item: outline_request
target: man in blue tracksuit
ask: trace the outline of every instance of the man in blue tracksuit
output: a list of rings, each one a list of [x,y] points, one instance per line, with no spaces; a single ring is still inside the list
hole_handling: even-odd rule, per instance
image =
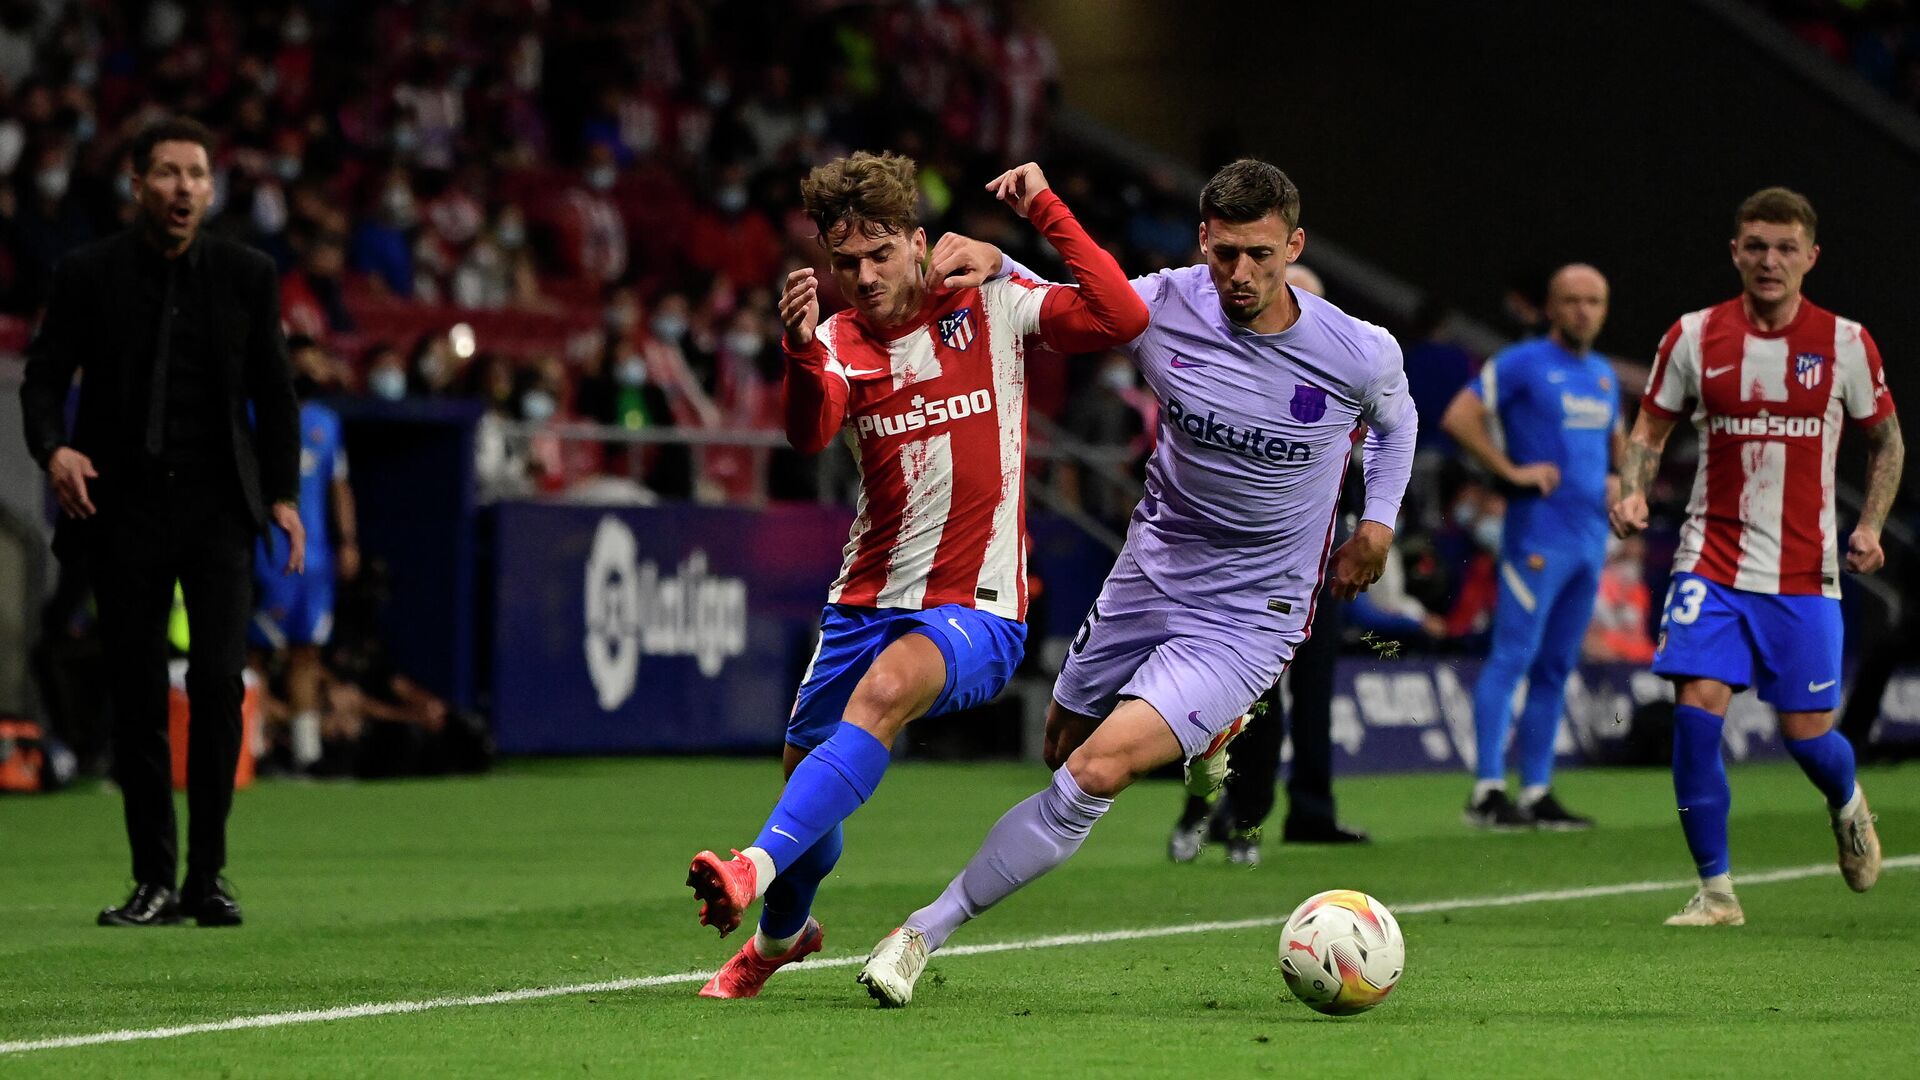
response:
[[[1559,269],[1548,284],[1548,335],[1512,346],[1487,361],[1477,379],[1459,392],[1443,417],[1442,428],[1507,486],[1508,503],[1498,570],[1499,586],[1491,652],[1474,691],[1477,782],[1464,814],[1469,824],[1487,828],[1589,829],[1592,820],[1567,811],[1551,793],[1551,774],[1566,682],[1590,622],[1604,557],[1615,465],[1622,449],[1617,383],[1608,362],[1590,350],[1608,311],[1608,284],[1590,265],[1572,264]],[[1505,754],[1514,692],[1523,675],[1529,684],[1515,739],[1523,788],[1518,801],[1506,793]]]
[[[357,524],[339,416],[314,398],[326,373],[325,352],[311,339],[298,334],[288,342],[299,408],[300,444],[299,513],[308,531],[305,575],[283,575],[264,571],[273,558],[286,559],[279,536],[259,540],[255,575],[257,608],[248,638],[255,649],[286,653],[290,748],[294,767],[304,771],[317,763],[322,754],[322,700],[325,677],[320,654],[331,636],[336,580],[352,580],[358,573]]]

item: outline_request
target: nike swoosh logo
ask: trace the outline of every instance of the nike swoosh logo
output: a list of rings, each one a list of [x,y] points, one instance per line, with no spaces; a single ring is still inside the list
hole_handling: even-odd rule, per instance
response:
[[[1810,681],[1808,685],[1809,692],[1820,692],[1835,685],[1838,680],[1828,680],[1828,681],[1816,684]]]
[[[1705,369],[1704,374],[1706,378],[1714,378],[1733,370],[1736,365],[1728,365],[1716,368],[1709,368]]]
[[[1187,361],[1176,355],[1170,362],[1170,366],[1174,368],[1204,368],[1212,365],[1204,362],[1199,362]]]
[[[1189,721],[1196,724],[1201,722],[1201,714],[1199,710],[1194,710],[1189,715]]]
[[[960,633],[971,647],[971,639],[962,626],[956,618],[949,617],[946,621]]]
[[[845,374],[848,378],[858,377],[871,375],[882,374],[885,369],[846,369]]]
[[[798,843],[797,837],[781,828],[777,826],[769,826],[771,831],[792,841]]]

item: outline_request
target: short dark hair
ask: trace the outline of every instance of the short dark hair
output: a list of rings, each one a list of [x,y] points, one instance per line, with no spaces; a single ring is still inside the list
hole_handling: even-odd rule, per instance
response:
[[[1816,240],[1817,216],[1809,200],[1803,195],[1784,187],[1774,186],[1760,190],[1743,201],[1735,216],[1735,237],[1746,223],[1758,221],[1773,224],[1800,224],[1805,228],[1809,244]]]
[[[152,122],[136,136],[131,146],[132,165],[136,174],[144,175],[150,166],[153,151],[159,143],[170,141],[197,143],[211,158],[215,141],[212,132],[204,125],[190,117],[169,117]]]
[[[822,243],[830,243],[829,233],[843,223],[871,238],[893,233],[908,235],[918,226],[917,211],[918,194],[916,165],[912,159],[889,152],[877,155],[862,150],[813,169],[800,185],[806,213],[818,227]]]
[[[1289,230],[1298,226],[1300,212],[1300,195],[1298,189],[1283,171],[1269,163],[1254,158],[1242,158],[1220,169],[1202,189],[1199,205],[1202,220],[1214,218],[1235,223],[1256,221],[1272,212],[1277,212]]]

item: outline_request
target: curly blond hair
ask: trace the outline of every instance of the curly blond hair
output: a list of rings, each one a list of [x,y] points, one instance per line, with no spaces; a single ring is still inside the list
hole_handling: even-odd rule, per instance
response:
[[[863,150],[813,169],[800,185],[806,213],[818,227],[823,241],[830,242],[837,231],[843,239],[855,228],[869,238],[892,234],[908,235],[918,226],[917,211],[918,194],[916,164],[912,159],[889,152],[876,155]]]

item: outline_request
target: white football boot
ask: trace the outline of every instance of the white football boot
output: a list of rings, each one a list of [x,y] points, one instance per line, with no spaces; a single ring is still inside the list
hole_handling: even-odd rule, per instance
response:
[[[1207,845],[1210,818],[1203,818],[1191,827],[1176,823],[1169,837],[1167,850],[1169,859],[1179,864],[1191,863]]]
[[[1730,892],[1709,891],[1703,888],[1696,892],[1681,911],[1665,920],[1665,926],[1744,926],[1744,914],[1736,896]]]
[[[882,1007],[903,1007],[911,1002],[915,983],[927,964],[929,954],[923,933],[904,927],[893,931],[874,947],[866,964],[856,978]]]
[[[1851,814],[1842,814],[1843,807],[1832,812],[1832,827],[1837,842],[1839,866],[1848,885],[1855,892],[1865,892],[1877,882],[1882,864],[1882,850],[1875,826],[1876,818],[1870,811],[1861,788],[1857,784],[1850,805],[1854,808]]]

